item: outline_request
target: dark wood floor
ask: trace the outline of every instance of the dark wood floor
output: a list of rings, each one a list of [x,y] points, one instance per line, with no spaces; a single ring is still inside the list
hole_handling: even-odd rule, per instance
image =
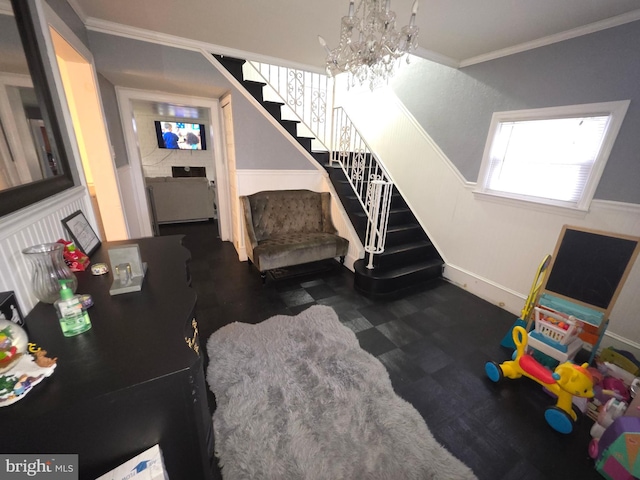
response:
[[[437,440],[471,468],[481,480],[564,479],[601,479],[587,453],[591,420],[582,417],[571,434],[563,435],[552,430],[544,419],[544,410],[554,402],[538,385],[526,378],[494,385],[484,374],[484,363],[490,360],[504,361],[512,354],[498,344],[515,320],[514,316],[445,281],[393,301],[373,301],[353,291],[353,273],[337,264],[328,270],[291,278],[271,279],[263,286],[258,272],[245,262],[241,264],[231,243],[219,241],[215,224],[210,222],[161,226],[161,234],[185,234],[184,244],[192,253],[191,269],[193,285],[198,295],[197,313],[203,342],[216,330],[231,322],[257,323],[277,314],[294,315],[314,304],[324,304],[334,308],[342,322],[355,332],[363,348],[379,358],[386,367],[397,393],[419,411]]]

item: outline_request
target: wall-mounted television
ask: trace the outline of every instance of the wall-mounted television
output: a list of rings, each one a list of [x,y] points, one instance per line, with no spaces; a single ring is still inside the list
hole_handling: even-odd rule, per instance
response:
[[[168,149],[196,150],[206,150],[206,130],[203,124],[169,121],[162,121],[158,120],[154,121],[158,145],[159,148]]]

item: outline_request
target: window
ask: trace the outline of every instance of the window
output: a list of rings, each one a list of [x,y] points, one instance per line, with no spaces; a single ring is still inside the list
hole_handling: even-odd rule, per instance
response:
[[[494,113],[480,171],[476,192],[484,194],[582,210],[587,211],[630,101],[614,102]]]

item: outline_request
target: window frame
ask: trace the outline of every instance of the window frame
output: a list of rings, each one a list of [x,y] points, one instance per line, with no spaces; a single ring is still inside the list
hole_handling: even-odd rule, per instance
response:
[[[510,201],[515,200],[540,205],[566,208],[571,210],[588,211],[590,205],[616,139],[629,105],[629,100],[585,104],[549,107],[533,109],[494,112],[492,116],[477,183],[473,193],[490,196],[495,199]],[[538,120],[547,120],[585,116],[595,116],[604,115],[610,116],[610,120],[606,128],[601,148],[591,170],[589,177],[577,202],[564,201],[490,189],[488,185],[491,164],[490,153],[502,123]]]

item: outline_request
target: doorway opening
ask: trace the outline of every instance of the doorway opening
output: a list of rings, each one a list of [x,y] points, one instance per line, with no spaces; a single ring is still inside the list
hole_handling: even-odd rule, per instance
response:
[[[108,241],[128,239],[129,235],[125,218],[108,135],[100,100],[95,72],[90,53],[78,50],[85,50],[75,41],[73,45],[54,28],[50,26],[50,32],[79,150],[85,177],[101,238]]]
[[[158,224],[188,222],[214,218],[218,225],[218,231],[222,240],[229,239],[229,216],[226,212],[228,202],[227,171],[222,140],[219,104],[217,100],[116,87],[120,112],[131,169],[131,193],[125,197],[134,199],[140,227],[143,236],[158,234]],[[189,134],[196,137],[196,141],[189,143]]]

